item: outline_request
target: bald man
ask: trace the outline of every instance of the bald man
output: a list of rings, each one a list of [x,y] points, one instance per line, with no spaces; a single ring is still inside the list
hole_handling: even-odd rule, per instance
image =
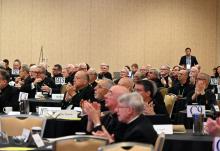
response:
[[[100,113],[98,109],[92,104],[87,102],[84,103],[84,109],[89,118],[87,126],[87,131],[91,132],[92,131],[96,131],[101,129],[101,125],[104,125],[108,132],[112,134],[115,132],[118,121],[116,110],[118,103],[117,99],[122,95],[128,93],[129,93],[129,91],[126,87],[118,85],[114,86],[113,85],[105,96],[105,105],[109,110],[110,112],[101,118],[99,117]]]
[[[132,92],[134,87],[134,83],[133,80],[127,77],[124,77],[120,79],[118,83],[118,85],[124,86],[125,87],[131,92]]]
[[[69,84],[67,86],[67,91],[65,95],[64,99],[62,103],[62,108],[65,109],[71,109],[75,107],[79,107],[80,106],[80,102],[82,99],[85,100],[94,100],[94,93],[93,89],[89,84],[89,78],[88,74],[84,71],[78,71],[75,75],[73,83],[73,85]]]

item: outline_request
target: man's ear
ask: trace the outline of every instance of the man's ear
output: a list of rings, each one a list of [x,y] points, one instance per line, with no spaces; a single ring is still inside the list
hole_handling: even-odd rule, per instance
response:
[[[149,98],[151,96],[151,92],[149,91],[147,91],[146,94]]]
[[[130,107],[129,107],[127,112],[128,114],[128,115],[133,113],[133,109]]]

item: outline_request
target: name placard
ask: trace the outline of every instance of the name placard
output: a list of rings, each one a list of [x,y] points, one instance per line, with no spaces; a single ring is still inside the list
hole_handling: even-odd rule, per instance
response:
[[[27,141],[30,135],[30,131],[31,130],[27,129],[24,128],[22,132],[22,136],[24,139],[25,137],[24,142],[28,142]]]
[[[38,148],[44,146],[44,143],[39,134],[33,134],[32,137],[34,141]]]
[[[220,85],[217,85],[218,95],[220,92]]]
[[[173,134],[173,125],[169,124],[163,124],[161,125],[153,125],[153,127],[157,133],[158,134],[162,133],[163,132],[166,134]]]
[[[20,73],[19,69],[12,69],[11,72],[12,75],[19,75],[19,71]]]
[[[18,101],[20,102],[20,100],[27,100],[28,98],[28,93],[22,92],[19,93],[19,97]]]
[[[64,96],[64,94],[52,94],[52,100],[63,100]]]
[[[65,83],[65,78],[63,77],[55,77],[55,84],[58,85],[64,85]]]
[[[220,151],[220,137],[215,137],[213,143],[213,147],[214,151]]]
[[[42,115],[49,112],[54,112],[62,110],[61,109],[61,107],[39,107],[39,112],[38,110],[39,113],[37,114]]]
[[[210,80],[210,84],[213,85],[218,85],[218,79],[216,78],[211,78]]]
[[[193,114],[204,114],[204,118],[205,116],[205,106],[203,105],[187,105],[187,117],[192,117]]]

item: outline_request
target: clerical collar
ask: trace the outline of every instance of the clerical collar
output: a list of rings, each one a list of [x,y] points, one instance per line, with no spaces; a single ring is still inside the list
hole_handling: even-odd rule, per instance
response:
[[[140,116],[140,114],[136,116],[127,123],[128,124],[129,124],[135,120]]]

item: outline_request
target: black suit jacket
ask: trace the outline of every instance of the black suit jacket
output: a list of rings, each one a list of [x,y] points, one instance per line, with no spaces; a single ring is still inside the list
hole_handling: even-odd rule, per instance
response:
[[[12,107],[14,111],[15,110],[18,110],[19,108],[19,103],[18,101],[19,93],[18,89],[9,85],[8,85],[3,89],[1,90],[0,97],[0,112],[3,112],[3,108],[6,107]]]
[[[75,107],[80,107],[80,103],[82,99],[85,100],[94,100],[94,93],[93,88],[89,85],[77,91],[75,95],[70,99],[72,100],[67,101],[66,102],[65,97],[64,95],[64,100],[62,102],[62,108],[65,109],[70,105],[72,105],[72,110]]]
[[[191,67],[198,64],[197,60],[195,56],[191,56]],[[179,65],[182,65],[186,66],[186,56],[182,56],[180,60]]]
[[[154,145],[157,138],[157,134],[153,127],[152,123],[150,122],[148,118],[143,115],[140,115],[139,117],[130,123],[128,124],[119,124],[119,125],[115,133],[115,142],[125,142],[123,141],[138,142],[149,143]]]

